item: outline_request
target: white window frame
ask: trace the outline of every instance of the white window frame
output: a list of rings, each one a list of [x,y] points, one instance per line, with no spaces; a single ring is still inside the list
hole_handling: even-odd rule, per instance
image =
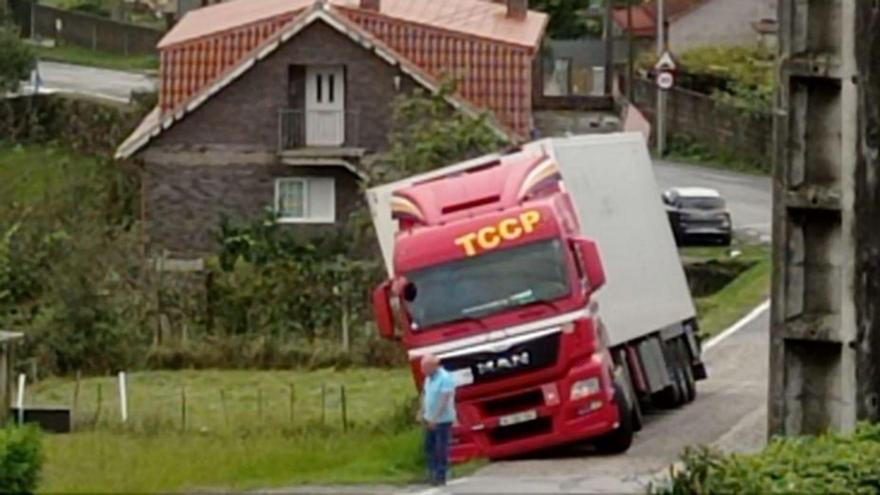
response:
[[[275,179],[275,186],[274,211],[278,216],[276,222],[283,224],[336,224],[336,181],[334,177],[325,177],[331,181],[332,186],[330,196],[330,215],[326,217],[318,218],[311,217],[310,206],[311,201],[310,194],[310,180],[317,178],[326,178],[324,177],[280,177]],[[288,217],[282,216],[281,207],[281,185],[286,182],[297,182],[302,184],[303,190],[303,217]]]

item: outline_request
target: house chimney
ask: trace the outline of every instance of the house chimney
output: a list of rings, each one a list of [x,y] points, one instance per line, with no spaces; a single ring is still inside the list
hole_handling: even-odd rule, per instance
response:
[[[369,10],[378,12],[380,10],[381,0],[360,0],[360,8],[364,10]]]
[[[528,11],[528,0],[506,0],[507,8],[507,16],[511,18],[520,19],[525,19],[527,15]]]

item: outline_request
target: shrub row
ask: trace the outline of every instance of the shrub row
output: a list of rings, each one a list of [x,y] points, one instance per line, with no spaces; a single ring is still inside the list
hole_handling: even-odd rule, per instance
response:
[[[755,454],[726,454],[707,448],[688,449],[682,456],[683,467],[674,474],[670,482],[653,487],[651,492],[660,495],[775,493],[823,494],[827,493],[876,494],[880,489],[880,425],[863,425],[852,435],[823,435],[818,437],[786,438],[774,439],[762,452]]]

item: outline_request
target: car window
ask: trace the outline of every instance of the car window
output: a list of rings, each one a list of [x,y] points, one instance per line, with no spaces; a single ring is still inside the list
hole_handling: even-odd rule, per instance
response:
[[[712,210],[725,209],[725,201],[719,197],[687,197],[685,198],[680,198],[679,203],[680,207],[687,209]]]

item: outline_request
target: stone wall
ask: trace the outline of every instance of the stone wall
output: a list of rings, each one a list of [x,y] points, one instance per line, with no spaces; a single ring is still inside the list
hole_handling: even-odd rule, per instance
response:
[[[706,95],[682,89],[674,89],[669,92],[667,122],[669,135],[687,136],[721,156],[733,156],[753,164],[768,172],[771,170],[773,147],[773,126],[771,113],[754,113],[742,110],[720,103]],[[636,80],[634,87],[634,98],[636,106],[653,122],[655,121],[656,99],[656,86],[649,80]]]

